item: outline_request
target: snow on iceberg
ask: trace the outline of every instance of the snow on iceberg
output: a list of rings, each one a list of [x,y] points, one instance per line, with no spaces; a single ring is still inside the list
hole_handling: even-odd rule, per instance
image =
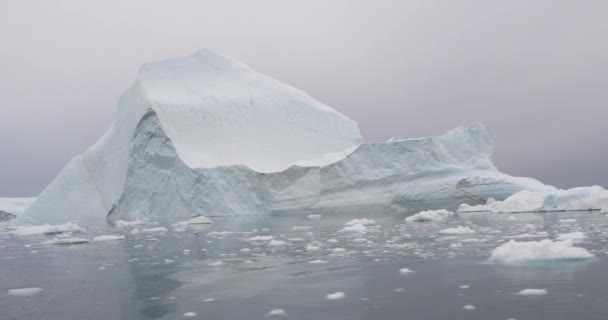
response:
[[[463,204],[459,207],[458,212],[486,211],[496,213],[546,212],[557,211],[578,211],[601,210],[608,207],[608,190],[598,186],[581,187],[564,190],[558,189],[554,189],[530,191],[521,191],[516,193],[502,201],[497,201],[489,202],[484,205],[476,205],[474,206]]]
[[[451,216],[453,213],[449,211],[444,209],[438,210],[430,210],[422,211],[414,215],[405,218],[405,222],[418,222],[439,221],[443,220],[447,217]]]
[[[56,178],[18,218],[22,221],[64,221],[70,219],[93,219],[128,220],[168,216],[184,218],[201,213],[217,215],[241,215],[298,212],[304,213],[366,210],[380,210],[404,213],[443,208],[454,210],[459,203],[481,204],[490,196],[500,200],[522,190],[544,191],[553,189],[533,179],[512,177],[497,171],[491,160],[495,137],[488,128],[480,124],[459,127],[440,136],[415,139],[395,139],[388,143],[364,143],[355,122],[297,89],[254,71],[242,63],[204,49],[189,56],[145,64],[141,68],[134,84],[120,99],[115,120],[103,137],[93,146],[71,160]]]
[[[509,264],[522,264],[547,261],[564,260],[582,260],[594,258],[594,255],[582,247],[575,247],[572,240],[556,241],[546,239],[539,241],[534,241],[520,242],[512,240],[494,249],[491,254],[489,261],[494,263]]]
[[[37,198],[10,198],[0,197],[0,221],[3,221],[13,219],[27,209]]]

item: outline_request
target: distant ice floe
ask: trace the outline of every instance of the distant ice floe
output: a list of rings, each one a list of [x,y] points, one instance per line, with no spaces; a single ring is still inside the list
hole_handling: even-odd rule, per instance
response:
[[[571,240],[575,242],[580,242],[586,239],[587,235],[585,233],[581,232],[570,232],[572,233],[559,234],[556,238],[556,240],[560,241],[567,240]]]
[[[122,220],[118,220],[114,222],[117,227],[125,227],[136,226],[141,225],[145,223],[143,220],[137,219],[135,220],[130,221]]]
[[[524,289],[515,294],[517,295],[526,296],[534,296],[545,295],[549,292],[545,289],[539,289],[527,288],[529,289]]]
[[[456,226],[458,227],[444,229],[439,231],[439,234],[444,235],[463,235],[472,234],[476,233],[476,231],[467,226]]]
[[[96,242],[109,241],[124,240],[125,238],[125,236],[121,235],[100,235],[102,236],[97,236],[92,239],[92,241]]]
[[[408,268],[403,268],[399,270],[399,271],[401,275],[405,275],[410,274],[415,272]]]
[[[72,222],[68,222],[68,223],[56,225],[51,225],[47,224],[41,225],[21,226],[10,232],[15,235],[22,236],[29,236],[47,234],[53,234],[69,232],[81,232],[85,230],[76,224]]]
[[[346,223],[345,222],[345,227],[342,229],[338,231],[340,232],[366,232],[368,231],[368,227],[377,225],[375,221],[372,219],[368,219],[364,218],[362,219],[354,219]]]
[[[266,315],[266,317],[286,317],[287,315],[286,311],[285,311],[282,309],[276,309],[269,311]]]
[[[405,218],[405,222],[418,222],[439,221],[443,220],[446,218],[453,215],[453,213],[449,211],[444,209],[438,210],[432,210],[422,211],[418,213],[411,216]]]
[[[575,247],[572,240],[556,241],[547,239],[539,241],[531,241],[521,242],[512,240],[498,247],[492,251],[489,261],[494,263],[509,264],[522,264],[547,261],[566,260],[582,260],[594,258],[594,255],[584,248],[580,247]]]
[[[60,245],[65,245],[82,244],[89,243],[91,240],[84,238],[74,237],[71,237],[67,238],[57,238],[50,240],[44,241],[43,244]]]
[[[599,186],[581,187],[564,190],[560,189],[536,191],[521,191],[514,194],[502,201],[494,201],[490,198],[487,203],[482,205],[471,206],[467,204],[463,204],[459,207],[458,212],[482,212],[505,213],[539,212],[600,210],[600,212],[608,212],[608,190]]]
[[[344,292],[334,292],[336,293],[327,294],[326,299],[329,300],[339,300],[345,298],[346,296]]]
[[[41,288],[36,287],[32,287],[30,288],[19,288],[11,289],[8,291],[8,295],[20,297],[27,297],[31,296],[36,295],[42,292],[44,290]]]

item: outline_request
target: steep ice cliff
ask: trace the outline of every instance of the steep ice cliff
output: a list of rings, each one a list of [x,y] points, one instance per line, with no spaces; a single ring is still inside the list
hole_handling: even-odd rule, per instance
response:
[[[364,143],[355,122],[298,90],[252,70],[238,61],[207,51],[201,51],[189,56],[143,65],[134,84],[120,99],[116,119],[98,143],[71,160],[55,179],[20,217],[25,220],[124,219],[148,216],[234,215],[320,211],[380,210],[394,212],[411,212],[423,209],[445,208],[454,209],[461,203],[482,204],[489,196],[501,200],[521,190],[544,191],[553,189],[533,179],[512,177],[497,171],[491,160],[495,137],[481,123],[457,128],[441,136],[416,139],[393,139],[385,143]]]

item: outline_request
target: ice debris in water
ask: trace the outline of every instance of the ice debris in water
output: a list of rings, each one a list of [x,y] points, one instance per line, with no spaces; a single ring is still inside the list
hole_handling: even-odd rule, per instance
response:
[[[342,292],[337,292],[333,293],[327,294],[326,298],[329,300],[339,300],[345,298],[345,294]]]
[[[105,241],[109,241],[124,240],[125,238],[125,236],[121,235],[100,235],[102,236],[97,236],[92,239],[95,242]]]
[[[443,229],[439,231],[440,234],[445,235],[457,235],[472,234],[476,233],[475,230],[474,230],[467,226],[457,226],[459,227]]]
[[[312,214],[307,216],[309,217],[308,218],[312,220],[316,220],[321,219],[322,216],[319,214]]]
[[[403,268],[399,270],[400,274],[404,275],[409,274],[415,272],[408,268]]]
[[[57,238],[50,240],[44,241],[43,244],[61,245],[82,244],[89,243],[90,241],[89,239],[76,237],[70,237],[68,238]]]
[[[556,238],[556,240],[560,241],[567,240],[572,240],[576,242],[579,242],[587,238],[587,236],[582,232],[570,232],[572,233],[559,234]]]
[[[44,290],[41,288],[36,287],[32,287],[30,288],[20,288],[10,289],[8,292],[9,295],[14,296],[23,297],[27,297],[35,295],[40,293]]]
[[[475,306],[471,305],[466,305],[462,308],[465,310],[472,311],[470,310],[475,310],[476,308]]]
[[[287,313],[282,309],[276,309],[269,311],[266,315],[266,317],[282,317],[287,316]]]
[[[193,317],[197,316],[197,313],[193,312],[186,312],[188,313],[184,313],[183,316],[186,317]]]
[[[130,221],[122,220],[118,220],[113,223],[118,227],[124,227],[135,226],[144,224],[144,221],[140,220],[141,219],[138,219]]]
[[[376,226],[376,222],[372,219],[368,219],[364,218],[362,219],[354,219],[346,223],[345,222],[345,227],[338,232],[364,232],[368,231],[368,226]]]
[[[142,229],[141,232],[148,233],[158,233],[167,232],[168,230],[167,228],[163,227],[155,227],[157,228],[152,228]]]
[[[590,259],[595,256],[584,248],[574,246],[572,240],[556,241],[547,239],[539,241],[520,242],[512,240],[498,247],[493,250],[489,259],[490,262],[508,264],[522,264],[543,261],[568,260],[577,260]]]
[[[405,222],[421,222],[436,221],[440,221],[454,214],[453,213],[444,209],[438,210],[432,210],[422,211],[418,213],[411,216],[405,218]]]
[[[515,294],[517,295],[528,296],[536,296],[541,295],[545,295],[549,292],[545,289],[539,289],[527,288],[529,289],[524,289]]]
[[[84,231],[81,227],[76,224],[72,222],[67,223],[58,225],[51,225],[47,224],[43,225],[25,226],[19,227],[11,232],[12,234],[20,236],[28,236],[46,234],[52,234],[70,232],[79,232]]]

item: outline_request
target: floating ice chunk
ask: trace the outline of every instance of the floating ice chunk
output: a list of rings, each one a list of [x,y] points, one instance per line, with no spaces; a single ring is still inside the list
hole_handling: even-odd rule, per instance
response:
[[[274,309],[270,311],[266,314],[266,317],[283,317],[287,316],[287,312],[282,309]]]
[[[323,217],[319,214],[313,214],[306,216],[309,218],[307,219],[316,220],[320,219]]]
[[[323,264],[328,262],[325,260],[313,260],[308,263],[313,264]]]
[[[213,302],[217,300],[214,298],[209,298],[202,301],[205,302]]]
[[[600,213],[604,214],[608,214],[608,206],[604,206],[606,207],[602,207],[600,210]]]
[[[470,310],[475,310],[476,308],[475,306],[471,305],[466,305],[462,308],[465,310],[472,311]]]
[[[574,219],[560,219],[559,222],[562,223],[570,223],[575,222],[578,220]]]
[[[102,236],[97,236],[92,239],[94,242],[107,241],[124,240],[125,238],[125,236],[121,235],[100,235]]]
[[[329,300],[339,300],[345,298],[345,296],[346,296],[344,292],[334,292],[336,293],[327,294],[326,299]]]
[[[33,287],[29,288],[21,288],[9,289],[8,294],[12,296],[25,297],[36,295],[42,292],[44,290],[41,288],[36,287]]]
[[[163,227],[155,227],[157,228],[152,228],[142,229],[141,231],[145,233],[160,233],[167,232],[168,230],[167,228]]]
[[[524,289],[517,293],[515,294],[517,295],[528,296],[532,296],[545,295],[549,292],[545,289],[537,289],[527,288],[529,289]]]
[[[188,313],[184,313],[183,316],[186,317],[193,317],[197,316],[197,313],[193,312],[186,312]]]
[[[137,219],[135,220],[130,221],[124,220],[118,220],[114,222],[117,227],[127,227],[141,225],[145,222],[139,219]]]
[[[459,288],[462,289],[469,289],[470,287],[470,285],[460,285]]]
[[[399,270],[400,274],[402,275],[406,275],[412,273],[413,273],[415,272],[408,268],[403,268]]]
[[[577,260],[590,259],[594,257],[590,252],[583,248],[573,246],[573,240],[557,241],[553,241],[547,239],[539,241],[520,242],[511,240],[493,250],[489,259],[489,262],[509,264],[522,264],[541,261],[562,260]]]
[[[208,263],[208,265],[214,267],[218,267],[223,265],[223,262],[221,261],[216,261],[218,262],[214,262]]]
[[[273,236],[255,236],[248,239],[247,240],[247,241],[254,242],[265,242],[273,240]]]
[[[347,226],[353,226],[358,225],[369,226],[376,225],[376,222],[372,219],[368,219],[365,218],[361,219],[354,219],[344,224]]]
[[[411,216],[405,218],[405,222],[421,222],[436,221],[440,221],[444,219],[449,216],[453,215],[453,213],[444,209],[438,210],[432,210],[422,211],[418,213]]]
[[[309,243],[306,247],[306,251],[311,252],[315,252],[321,250],[321,248],[317,246],[310,244]]]
[[[67,223],[58,225],[48,225],[50,224],[31,226],[25,226],[19,227],[11,232],[12,234],[20,236],[28,236],[46,234],[52,234],[70,232],[80,232],[84,231],[81,227],[76,224],[72,222]]]
[[[272,239],[268,242],[268,246],[275,247],[281,247],[286,245],[287,243],[284,241]]]
[[[559,234],[556,239],[556,240],[560,241],[567,240],[572,240],[575,242],[579,242],[587,238],[587,236],[582,232],[570,232],[572,233]]]
[[[61,245],[82,244],[89,243],[90,241],[89,239],[76,237],[70,237],[68,238],[57,238],[50,240],[44,241],[43,244]]]
[[[439,234],[446,235],[459,235],[472,234],[476,233],[476,231],[467,226],[457,226],[459,227],[443,229],[439,231]]]
[[[368,230],[368,229],[365,225],[361,224],[357,224],[353,225],[347,226],[340,230],[338,231],[341,232],[361,232],[359,233],[367,232]]]

